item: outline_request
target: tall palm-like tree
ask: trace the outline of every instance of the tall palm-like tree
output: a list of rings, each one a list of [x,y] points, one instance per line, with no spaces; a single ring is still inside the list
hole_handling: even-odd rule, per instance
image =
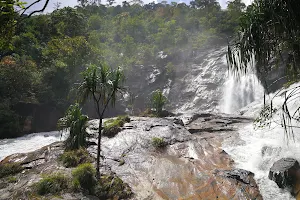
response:
[[[78,93],[80,102],[84,103],[88,99],[92,99],[95,104],[97,114],[99,118],[98,140],[97,157],[97,164],[96,168],[97,172],[97,177],[100,178],[100,163],[101,141],[101,134],[103,127],[103,118],[106,110],[109,104],[114,108],[117,98],[117,94],[123,91],[125,89],[122,87],[124,80],[124,74],[120,68],[113,70],[109,68],[106,64],[102,64],[98,67],[95,65],[91,65],[87,67],[85,71],[82,73],[83,79],[78,88]]]

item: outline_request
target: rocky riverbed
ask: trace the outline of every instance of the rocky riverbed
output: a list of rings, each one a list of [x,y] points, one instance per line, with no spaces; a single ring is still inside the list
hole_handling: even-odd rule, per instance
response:
[[[102,141],[102,160],[101,173],[114,173],[130,186],[134,194],[133,199],[262,199],[257,185],[254,179],[254,174],[248,171],[234,168],[234,161],[221,147],[224,140],[236,140],[238,136],[237,129],[252,120],[244,117],[224,115],[217,115],[209,113],[187,114],[181,116],[166,118],[131,117],[130,123],[126,123],[121,132],[111,138],[104,137]],[[41,174],[59,171],[70,173],[70,169],[65,168],[56,160],[63,151],[62,143],[55,143],[34,152],[25,154],[15,154],[7,157],[0,163],[15,162],[21,162],[25,169],[20,173],[16,175],[16,181],[12,184],[4,178],[0,179],[0,199],[28,199],[32,184],[41,179]],[[97,120],[89,121],[90,144],[88,150],[92,156],[96,156],[96,146]],[[59,196],[64,199],[91,199],[96,198],[82,194],[67,193]],[[166,147],[158,148],[153,146],[152,141],[154,137],[163,139]],[[54,200],[58,197],[50,197]]]

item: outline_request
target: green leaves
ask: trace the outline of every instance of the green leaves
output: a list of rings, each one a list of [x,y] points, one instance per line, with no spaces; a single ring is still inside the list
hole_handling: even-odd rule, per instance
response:
[[[123,91],[124,75],[122,69],[118,68],[114,70],[109,68],[107,65],[102,63],[98,68],[96,65],[89,65],[83,73],[82,71],[83,81],[79,85],[78,89],[78,93],[79,101],[83,103],[88,99],[92,98],[94,102],[98,105],[97,108],[99,115],[103,115],[109,103],[111,103],[111,106],[114,106],[117,99],[117,94]],[[100,104],[103,105],[100,110]]]
[[[86,129],[88,118],[87,116],[82,114],[81,109],[78,104],[74,104],[76,105],[71,105],[68,109],[64,117],[59,120],[57,125],[59,130],[65,130],[69,129],[70,134],[69,135],[65,142],[65,146],[67,150],[79,149],[81,147],[86,147],[87,145],[87,134]]]
[[[153,94],[151,99],[151,103],[152,107],[155,111],[158,116],[162,113],[163,108],[167,101],[167,96],[166,98],[160,90],[156,90]]]

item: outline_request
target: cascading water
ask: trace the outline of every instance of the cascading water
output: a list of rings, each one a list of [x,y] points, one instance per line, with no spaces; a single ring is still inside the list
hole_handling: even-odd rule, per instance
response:
[[[57,131],[53,131],[51,132],[35,133],[21,137],[17,138],[7,139],[0,140],[0,161],[5,158],[5,157],[15,153],[25,153],[33,151],[38,149],[55,142],[60,141],[65,139],[65,134],[61,134],[61,133]]]
[[[270,127],[266,127],[262,129],[255,130],[254,124],[250,124],[239,130],[240,141],[230,142],[225,143],[223,147],[226,152],[230,154],[236,163],[236,167],[248,170],[255,173],[255,178],[259,186],[263,198],[267,200],[283,200],[294,199],[287,191],[280,189],[274,181],[269,180],[268,175],[270,169],[274,162],[280,159],[290,157],[300,161],[300,140],[299,129],[294,128],[294,141],[287,138],[283,128],[280,126],[282,113],[280,110],[281,106],[285,99],[283,95],[276,95],[272,102],[274,108],[278,108],[278,113],[274,115],[273,122]],[[250,116],[257,117],[258,114],[263,105],[262,100],[251,103],[251,105],[245,113],[246,116]],[[288,107],[292,114],[299,106],[299,102],[300,94],[295,93],[295,98],[290,103]],[[271,99],[274,95],[274,94],[268,95]],[[292,85],[291,87],[297,87],[297,85]]]
[[[250,72],[248,74],[244,75],[243,75],[238,78],[231,72],[229,72],[227,76],[228,76],[224,85],[223,93],[223,97],[221,101],[220,110],[221,112],[229,114],[235,113],[240,109],[246,106],[252,102],[262,98],[263,97],[264,89],[262,85],[260,83],[257,77],[254,73]]]

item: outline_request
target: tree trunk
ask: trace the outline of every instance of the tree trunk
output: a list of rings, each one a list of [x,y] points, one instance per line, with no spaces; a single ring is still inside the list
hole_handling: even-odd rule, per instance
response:
[[[99,122],[98,140],[97,153],[97,161],[96,166],[97,164],[96,169],[96,174],[98,181],[100,178],[100,160],[101,144],[101,140],[102,134],[101,136],[102,128],[102,117],[100,117]]]

